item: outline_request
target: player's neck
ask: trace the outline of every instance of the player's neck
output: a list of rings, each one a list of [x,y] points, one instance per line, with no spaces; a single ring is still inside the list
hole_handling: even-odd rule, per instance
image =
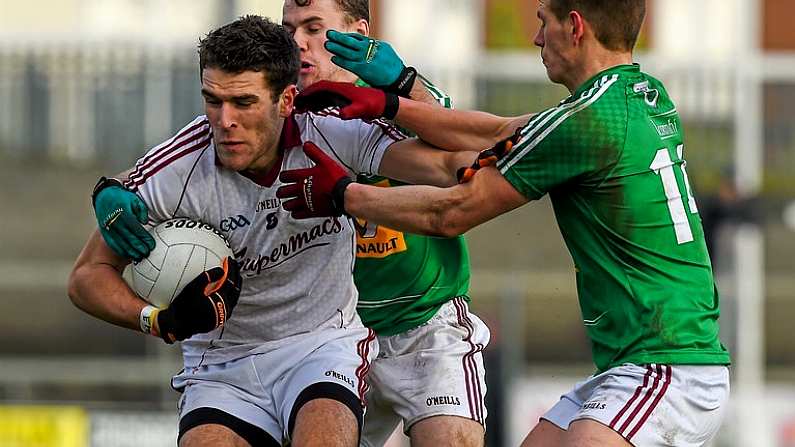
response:
[[[328,79],[335,82],[342,82],[353,83],[358,80],[358,76],[346,70],[340,69],[334,74],[333,79]]]
[[[248,168],[243,171],[243,174],[248,177],[258,178],[266,175],[271,172],[275,164],[281,160],[281,155],[279,142],[281,138],[277,137],[277,138],[266,143],[268,147],[261,154]],[[279,133],[275,135],[281,135],[281,128]]]
[[[621,65],[632,64],[632,52],[620,52],[608,51],[603,49],[600,51],[594,51],[590,54],[584,57],[584,61],[581,65],[581,69],[574,72],[572,77],[564,83],[572,94],[584,83],[598,74],[608,69]]]

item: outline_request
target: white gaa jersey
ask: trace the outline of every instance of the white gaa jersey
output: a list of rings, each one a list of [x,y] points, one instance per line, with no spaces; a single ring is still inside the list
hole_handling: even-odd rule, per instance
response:
[[[223,327],[209,333],[196,335],[182,343],[185,367],[224,362],[252,353],[266,352],[291,342],[288,337],[325,327],[362,326],[354,308],[358,297],[353,281],[355,234],[351,221],[344,217],[295,220],[281,206],[275,192],[281,184],[277,176],[281,170],[311,167],[315,164],[303,153],[302,142],[312,141],[352,173],[377,174],[385,149],[405,136],[384,121],[340,120],[328,112],[296,114],[286,119],[279,145],[283,158],[272,171],[258,178],[250,178],[217,164],[210,124],[206,116],[199,116],[171,139],[153,148],[137,162],[125,185],[137,192],[149,208],[150,225],[155,225],[175,217],[194,218],[213,226],[226,236],[241,267],[243,283],[240,299],[230,318]]]

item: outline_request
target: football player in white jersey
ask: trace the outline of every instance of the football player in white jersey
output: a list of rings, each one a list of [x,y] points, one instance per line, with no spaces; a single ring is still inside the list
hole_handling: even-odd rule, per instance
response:
[[[487,326],[468,309],[469,263],[464,237],[444,239],[397,232],[388,228],[359,222],[363,228],[357,236],[357,258],[353,278],[360,294],[357,311],[365,325],[375,330],[381,351],[368,373],[369,392],[366,398],[368,405],[362,436],[362,447],[381,446],[401,421],[413,447],[432,446],[480,446],[484,444],[486,383],[482,350],[487,346],[490,335]],[[450,107],[450,98],[410,67],[406,67],[388,43],[369,38],[369,0],[285,0],[282,23],[299,45],[301,60],[298,87],[305,88],[320,80],[354,82],[358,85],[371,85],[438,106]],[[146,206],[133,192],[121,187],[104,188],[96,201],[96,215],[104,241],[118,253],[134,259],[145,256],[154,242],[139,222],[147,222]],[[233,216],[220,222],[222,232],[248,223],[247,218]],[[386,242],[395,244],[392,248],[375,255],[360,248]],[[382,185],[395,183],[383,177],[359,175],[359,181]],[[280,203],[274,200],[261,203],[270,211]],[[422,368],[415,367],[422,358]],[[450,371],[441,376],[437,371]]]
[[[449,186],[456,183],[455,170],[472,162],[475,153],[441,151],[406,137],[386,122],[355,120],[343,123],[334,117],[335,112],[294,114],[293,106],[300,63],[296,43],[283,28],[259,16],[245,16],[208,34],[199,44],[201,87],[206,112],[140,159],[124,184],[145,202],[151,226],[175,217],[193,218],[225,231],[237,261],[226,259],[225,266],[202,274],[165,309],[155,309],[135,295],[120,275],[130,260],[115,253],[95,230],[79,256],[69,279],[69,296],[77,307],[110,323],[162,337],[168,344],[181,340],[185,368],[171,382],[181,392],[179,446],[293,446],[353,446],[358,443],[367,387],[364,377],[378,349],[374,333],[363,326],[355,311],[357,296],[352,277],[354,245],[353,223],[339,214],[323,219],[294,220],[276,197],[280,171],[302,169],[311,175],[320,152],[334,158],[351,174],[376,174],[411,182]],[[96,186],[94,196],[118,181],[104,179]]]

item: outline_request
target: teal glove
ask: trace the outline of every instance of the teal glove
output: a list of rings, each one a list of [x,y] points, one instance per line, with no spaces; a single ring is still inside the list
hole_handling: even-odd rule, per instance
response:
[[[107,244],[118,255],[138,261],[146,257],[155,246],[155,240],[142,225],[148,221],[148,209],[145,203],[134,193],[124,187],[120,181],[103,177],[97,184],[92,195],[92,199],[100,233]]]
[[[334,55],[331,59],[333,63],[355,74],[362,80],[372,86],[390,93],[394,93],[400,96],[408,97],[417,75],[416,69],[410,67],[406,67],[391,45],[384,41],[379,41],[357,33],[342,33],[332,30],[326,32],[327,40],[324,47]]]

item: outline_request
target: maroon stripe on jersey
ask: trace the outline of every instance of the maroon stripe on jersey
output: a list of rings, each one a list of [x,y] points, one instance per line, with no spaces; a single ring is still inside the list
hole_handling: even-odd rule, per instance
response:
[[[641,419],[625,438],[630,441],[633,437],[645,423],[653,411],[662,399],[666,392],[670,383],[672,374],[672,367],[668,365],[664,365],[665,373],[665,377],[662,388],[653,401]]]
[[[622,435],[632,422],[651,397],[658,385],[659,385],[662,373],[660,365],[655,365],[656,371],[655,370],[654,380],[651,387],[648,390],[641,401],[636,405],[634,409],[630,414],[627,419],[622,425],[618,431]]]
[[[363,122],[376,125],[381,128],[386,135],[396,141],[400,141],[408,137],[396,127],[383,119],[370,120],[362,119]],[[339,109],[335,108],[329,108],[314,112],[316,115],[323,116],[330,116],[340,118]]]
[[[365,395],[369,388],[365,378],[370,369],[370,363],[369,359],[370,345],[376,336],[374,331],[368,328],[368,335],[357,343],[357,353],[363,361],[356,370],[355,375],[359,381],[358,386],[358,391],[359,397],[363,405],[366,405]]]
[[[163,152],[167,151],[173,146],[175,142],[188,135],[200,128],[209,124],[209,123],[206,117],[204,119],[192,126],[180,132],[167,142],[161,143],[161,146],[156,147],[136,163],[135,170],[138,170],[140,166],[147,164],[151,159],[160,157]]]
[[[140,186],[144,184],[148,179],[173,162],[191,153],[208,147],[212,139],[208,136],[206,138],[180,152],[161,162],[148,171],[142,174],[140,178],[132,179],[128,179],[124,185],[134,191]]]
[[[464,371],[469,406],[472,419],[482,424],[484,421],[483,412],[483,397],[479,377],[477,365],[474,356],[483,349],[483,344],[476,344],[472,342],[472,336],[474,333],[474,325],[467,315],[467,308],[464,299],[459,297],[452,300],[456,308],[458,322],[467,330],[467,336],[463,339],[468,342],[471,348],[469,352],[462,357],[462,364]]]
[[[616,425],[620,420],[625,413],[632,405],[639,396],[642,390],[647,387],[650,378],[653,371],[651,367],[647,365],[647,371],[644,377],[643,384],[637,387],[633,395],[630,399],[621,410],[614,418],[610,423],[609,427],[616,430]]]
[[[189,138],[158,152],[157,156],[151,158],[147,161],[137,163],[135,170],[128,176],[129,180],[137,184],[141,184],[145,178],[151,175],[147,171],[151,170],[153,166],[157,165],[175,152],[186,146],[190,146],[191,148],[195,148],[197,144],[202,146],[209,142],[211,138],[210,129],[206,128],[200,132],[193,135]],[[170,157],[168,163],[174,160],[174,157]]]

